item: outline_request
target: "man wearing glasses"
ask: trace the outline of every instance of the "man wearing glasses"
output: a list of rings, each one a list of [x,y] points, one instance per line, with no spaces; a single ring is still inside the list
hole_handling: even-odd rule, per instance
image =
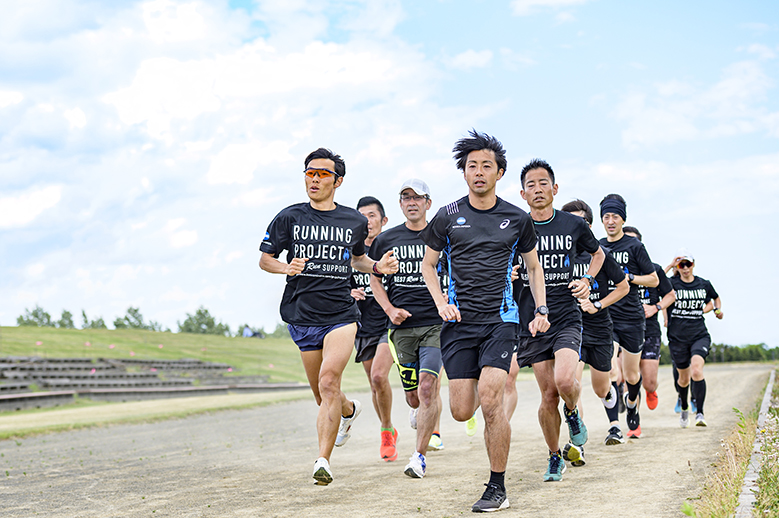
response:
[[[703,413],[706,394],[706,384],[703,373],[703,368],[711,346],[711,338],[705,324],[703,313],[713,310],[718,320],[724,317],[721,300],[710,281],[694,275],[693,271],[695,262],[693,255],[686,252],[676,257],[671,266],[675,267],[679,275],[672,278],[672,283],[676,296],[675,302],[668,310],[669,317],[668,330],[669,350],[679,375],[678,384],[681,404],[680,427],[685,428],[689,425],[688,408],[688,388],[692,387],[692,395],[697,407],[695,422],[696,426],[708,426]]]
[[[318,485],[328,485],[333,479],[329,461],[340,426],[342,434],[347,435],[354,420],[360,413],[360,402],[348,400],[340,388],[342,374],[350,358],[360,315],[355,301],[350,294],[351,267],[366,273],[396,273],[398,264],[391,251],[376,262],[365,255],[364,241],[368,234],[368,220],[356,211],[334,203],[335,190],[343,183],[346,168],[343,158],[321,147],[305,158],[305,184],[309,202],[296,204],[283,209],[271,222],[260,246],[260,268],[270,273],[286,275],[286,285],[280,306],[281,318],[287,323],[292,339],[298,345],[307,378],[319,408],[317,423],[319,457],[315,463],[313,475]],[[279,255],[286,250],[286,262],[279,261]]]
[[[421,266],[425,251],[425,244],[418,235],[427,225],[426,214],[431,206],[430,191],[426,183],[415,178],[403,183],[400,190],[400,208],[406,218],[405,222],[377,236],[370,250],[371,258],[381,257],[392,249],[399,263],[398,273],[383,276],[387,291],[383,287],[381,275],[372,275],[371,286],[376,300],[390,319],[390,339],[394,349],[407,403],[412,409],[416,409],[416,449],[403,473],[413,478],[423,478],[426,472],[426,455],[428,449],[443,449],[443,445],[436,427],[440,417],[441,409],[439,373],[442,365],[440,342],[441,320],[434,302],[426,286],[421,270]]]

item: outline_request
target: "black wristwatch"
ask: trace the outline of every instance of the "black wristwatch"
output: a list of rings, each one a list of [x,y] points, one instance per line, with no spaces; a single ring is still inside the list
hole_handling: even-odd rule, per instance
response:
[[[544,316],[548,315],[548,310],[547,306],[544,305],[537,307],[534,312],[534,315],[540,315]]]
[[[594,304],[593,305],[598,312],[602,309],[602,305],[600,301],[596,301],[592,303]]]
[[[657,307],[658,312],[661,312],[663,310],[662,306],[658,303],[659,304],[655,304],[656,309]]]
[[[633,282],[635,277],[633,273],[628,273],[628,278],[629,282]]]

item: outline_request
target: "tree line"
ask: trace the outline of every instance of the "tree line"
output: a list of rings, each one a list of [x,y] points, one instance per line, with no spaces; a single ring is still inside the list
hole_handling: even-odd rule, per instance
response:
[[[250,336],[261,337],[288,337],[289,333],[285,325],[279,323],[273,332],[267,332],[261,327],[253,327],[246,324],[237,327],[233,335],[229,325],[216,320],[207,309],[202,306],[192,314],[187,313],[184,321],[177,321],[178,332],[183,333],[210,334],[224,336]],[[65,309],[58,320],[53,319],[51,315],[37,304],[32,310],[25,308],[25,313],[17,318],[17,326],[48,327],[67,329],[77,329],[73,314]],[[160,323],[153,320],[146,322],[139,308],[130,306],[124,315],[113,320],[114,329],[137,329],[158,332],[171,332],[170,328],[164,328]],[[81,310],[81,329],[109,329],[102,317],[90,319],[85,310]],[[250,332],[244,333],[247,328]]]

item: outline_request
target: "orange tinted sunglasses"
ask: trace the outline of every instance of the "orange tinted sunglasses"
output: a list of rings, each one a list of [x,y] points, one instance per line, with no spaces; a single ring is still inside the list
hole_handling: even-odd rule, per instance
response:
[[[333,176],[338,177],[339,175],[335,172],[328,169],[320,168],[307,168],[304,172],[307,177],[312,178],[316,175],[320,178],[327,178]]]

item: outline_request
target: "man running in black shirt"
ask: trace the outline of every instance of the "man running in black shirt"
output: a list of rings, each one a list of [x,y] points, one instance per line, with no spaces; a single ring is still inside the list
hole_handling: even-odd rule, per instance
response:
[[[398,274],[383,276],[387,287],[387,293],[381,293],[382,279],[378,276],[373,275],[372,282],[377,301],[390,319],[390,336],[398,361],[398,367],[407,402],[410,407],[418,409],[416,416],[417,434],[416,449],[405,468],[404,473],[413,478],[423,478],[426,472],[426,453],[431,444],[436,449],[443,449],[443,444],[436,428],[441,412],[439,374],[442,366],[440,343],[441,320],[434,302],[426,286],[421,270],[425,249],[425,245],[418,235],[427,225],[426,214],[432,203],[429,187],[422,180],[412,179],[403,183],[400,190],[400,207],[407,221],[387,231],[377,238],[371,250],[371,257],[380,257],[391,249],[399,262]]]
[[[671,281],[676,293],[676,300],[669,310],[668,338],[670,352],[679,374],[678,384],[680,389],[681,405],[680,426],[686,428],[689,424],[687,396],[690,383],[692,387],[692,396],[695,400],[697,408],[696,419],[696,426],[708,426],[703,413],[706,394],[706,383],[703,373],[703,368],[711,346],[711,338],[706,327],[703,314],[708,310],[713,310],[718,319],[724,318],[721,299],[709,281],[693,274],[695,261],[691,253],[676,258],[675,263],[679,276],[674,276]]]
[[[609,194],[600,203],[602,221],[608,236],[600,240],[601,244],[609,249],[612,256],[623,269],[628,279],[631,292],[612,306],[610,313],[613,324],[614,339],[622,349],[622,370],[628,389],[626,399],[628,430],[627,434],[628,438],[639,438],[641,434],[639,409],[641,381],[640,366],[641,353],[644,342],[645,316],[639,297],[639,285],[647,287],[656,287],[659,283],[659,279],[649,256],[641,242],[634,238],[624,234],[623,227],[627,217],[625,200],[619,194]]]
[[[386,315],[375,299],[370,280],[372,275],[353,270],[351,295],[355,299],[361,314],[360,326],[356,334],[355,343],[356,354],[355,361],[362,364],[370,382],[372,395],[372,402],[380,421],[381,434],[380,457],[386,461],[395,461],[398,455],[396,447],[397,431],[393,426],[391,421],[392,391],[389,381],[389,374],[393,361],[388,343],[387,330],[389,323]],[[364,241],[366,252],[370,257],[370,247],[388,221],[382,203],[373,196],[365,196],[358,201],[357,209],[368,221],[368,236]],[[335,446],[341,446],[348,438],[348,434],[339,434],[336,440]],[[383,285],[380,290],[384,292]]]
[[[579,300],[582,313],[582,344],[577,374],[577,380],[581,381],[584,363],[590,365],[591,384],[594,392],[602,400],[609,422],[609,429],[604,444],[609,445],[621,444],[625,442],[619,423],[617,399],[618,395],[617,383],[610,378],[614,350],[613,337],[613,328],[608,307],[624,297],[629,291],[628,283],[623,271],[606,249],[602,248],[605,253],[603,265],[594,278],[589,298]],[[591,229],[593,219],[592,209],[583,200],[575,200],[564,205],[562,210],[583,218]],[[578,253],[575,259],[575,275],[582,278],[590,266],[592,255],[583,251]],[[570,458],[571,453],[577,454],[572,445],[566,445],[565,456]],[[583,457],[578,461],[571,462],[573,466],[583,465],[584,461]],[[609,290],[609,283],[614,285],[615,289]]]
[[[363,272],[396,273],[398,262],[389,251],[379,262],[365,256],[364,240],[368,235],[366,218],[354,210],[335,203],[334,196],[345,175],[345,163],[341,157],[321,147],[305,159],[304,179],[309,202],[293,205],[281,211],[270,224],[261,245],[260,267],[267,272],[286,275],[286,285],[280,307],[281,318],[287,323],[292,339],[298,345],[306,374],[319,409],[317,420],[319,455],[314,467],[313,478],[321,485],[328,485],[333,479],[329,461],[340,426],[342,433],[347,434],[360,409],[359,402],[348,400],[340,388],[342,373],[350,358],[360,315],[356,304],[350,293],[351,267]],[[286,250],[286,262],[279,261],[279,255]]]
[[[560,425],[559,400],[564,399],[564,413],[573,447],[569,460],[576,463],[582,458],[584,445],[588,437],[587,430],[577,408],[581,387],[576,377],[582,340],[582,317],[576,299],[587,299],[592,280],[602,266],[605,255],[586,222],[580,217],[554,209],[553,204],[558,188],[553,170],[547,162],[535,159],[521,170],[522,198],[528,203],[538,240],[537,248],[539,260],[544,271],[550,330],[533,336],[528,329],[521,327],[517,361],[520,367],[531,366],[542,396],[538,417],[549,451],[548,469],[544,476],[544,481],[560,481],[566,468],[559,445]],[[527,322],[533,319],[535,307],[524,266],[520,260],[520,278],[515,289],[515,297],[518,301],[521,322]],[[592,257],[587,273],[581,278],[573,278],[574,262],[578,250],[589,253]]]
[[[643,288],[638,291],[646,319],[645,341],[642,351],[640,366],[643,387],[646,391],[646,403],[649,410],[654,410],[658,404],[658,398],[656,394],[661,342],[661,331],[658,316],[675,301],[675,295],[671,283],[661,266],[653,262],[654,269],[658,276],[659,283],[656,288]],[[623,232],[627,235],[642,241],[642,236],[637,228],[630,226],[623,226]]]
[[[535,251],[536,238],[532,222],[526,212],[496,196],[496,183],[505,173],[507,163],[502,145],[495,137],[471,131],[470,137],[459,140],[453,149],[458,169],[462,170],[469,190],[468,195],[441,208],[420,236],[427,245],[422,268],[425,281],[442,319],[441,344],[444,365],[449,379],[450,407],[453,417],[459,421],[468,421],[480,405],[486,424],[484,433],[491,472],[490,479],[482,496],[471,508],[475,513],[508,508],[504,479],[510,442],[511,430],[503,408],[503,392],[518,332],[518,311],[513,296],[511,273],[516,254],[521,254],[528,271],[530,286],[538,306],[545,310],[544,276]],[[440,251],[444,251],[449,276],[448,299],[440,292],[437,270]],[[545,314],[537,314],[535,318],[523,323],[533,334],[546,331],[550,325]]]

